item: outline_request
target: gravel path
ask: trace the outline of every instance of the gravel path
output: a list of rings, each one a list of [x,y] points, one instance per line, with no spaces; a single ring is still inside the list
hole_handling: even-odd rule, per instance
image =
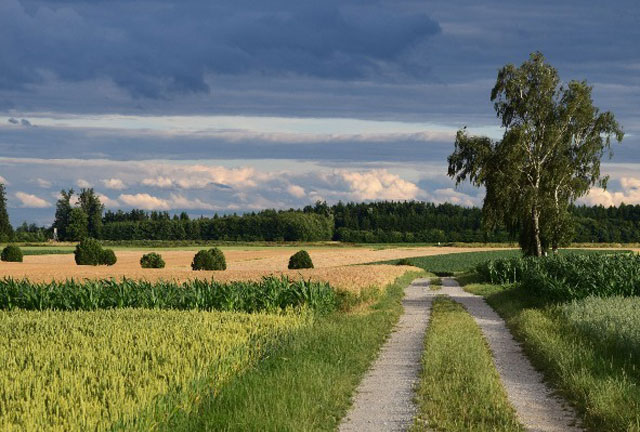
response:
[[[433,294],[428,287],[429,279],[416,279],[405,291],[405,296],[402,302],[404,311],[394,331],[383,347],[378,358],[363,380],[358,388],[352,408],[338,429],[343,432],[352,431],[374,431],[378,432],[406,430],[412,423],[415,412],[415,406],[413,402],[414,388],[419,375],[424,336],[429,319]]]
[[[523,353],[519,344],[514,340],[505,323],[491,307],[486,303],[482,297],[469,293],[460,288],[456,281],[450,278],[443,278],[443,288],[439,293],[448,295],[454,300],[462,304],[473,317],[481,328],[493,354],[495,364],[507,393],[509,400],[514,407],[523,425],[530,431],[578,431],[583,430],[576,426],[576,419],[575,412],[560,399],[554,396],[551,389],[543,382],[541,374],[535,370]]]

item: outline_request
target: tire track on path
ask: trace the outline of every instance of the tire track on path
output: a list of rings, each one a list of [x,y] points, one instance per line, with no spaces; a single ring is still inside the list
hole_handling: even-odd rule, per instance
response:
[[[338,429],[342,432],[361,431],[381,432],[406,430],[412,423],[417,409],[413,401],[415,385],[419,377],[421,358],[424,346],[424,336],[429,320],[432,301],[434,296],[428,287],[429,279],[416,279],[405,291],[405,295],[402,301],[404,312],[389,339],[382,348],[378,357],[358,387],[352,407]]]
[[[473,317],[481,329],[488,343],[493,355],[495,365],[508,396],[510,402],[516,410],[518,417],[527,430],[535,432],[570,432],[583,430],[577,424],[575,411],[562,399],[554,395],[552,389],[544,383],[542,374],[535,370],[528,359],[524,354],[520,345],[515,341],[502,318],[485,302],[484,298],[464,291],[453,278],[443,278],[443,287],[440,293],[448,296],[463,305]]]

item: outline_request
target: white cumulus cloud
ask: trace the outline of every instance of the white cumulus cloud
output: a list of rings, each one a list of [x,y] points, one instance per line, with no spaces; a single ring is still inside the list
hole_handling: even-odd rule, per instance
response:
[[[306,194],[304,188],[300,186],[291,184],[293,185],[288,185],[287,191],[289,194],[297,198],[302,198],[306,196]]]
[[[88,188],[92,187],[92,184],[86,180],[81,178],[76,181],[76,185],[81,188]]]
[[[447,202],[449,203],[456,204],[469,207],[481,205],[481,199],[458,191],[453,188],[444,188],[442,189],[437,189],[433,192],[432,196],[432,200],[437,203],[443,203]]]
[[[120,203],[117,199],[113,199],[103,194],[99,193],[95,194],[97,195],[103,205],[108,208],[115,208],[120,207]]]
[[[189,199],[181,195],[175,194],[171,194],[169,201],[171,208],[178,209],[208,210],[216,210],[215,206],[209,203],[207,203],[199,199]]]
[[[606,207],[613,206],[617,206],[622,203],[629,204],[640,204],[640,178],[630,177],[620,177],[621,191],[612,192],[599,187],[593,187],[583,201],[590,205],[602,205]]]
[[[126,186],[122,180],[117,178],[111,178],[109,179],[103,179],[102,182],[104,186],[110,189],[117,190],[121,190],[126,189]]]
[[[46,208],[51,206],[51,204],[45,200],[35,195],[22,192],[17,192],[15,195],[17,199],[21,202],[21,207],[28,208]]]
[[[53,184],[49,181],[41,178],[37,178],[36,180],[35,178],[35,182],[39,187],[44,188],[50,188],[52,185]]]
[[[404,180],[399,176],[390,172],[385,169],[375,169],[373,170],[360,172],[343,170],[339,172],[339,176],[347,185],[352,198],[358,200],[411,200],[416,198],[420,192],[418,186],[411,182]]]
[[[118,198],[118,200],[129,206],[140,209],[147,210],[168,210],[172,207],[167,200],[150,195],[146,193],[140,193],[136,194],[121,194]]]
[[[161,188],[170,188],[174,187],[174,181],[168,177],[158,176],[153,178],[146,178],[142,180],[142,184],[146,186],[158,187]]]

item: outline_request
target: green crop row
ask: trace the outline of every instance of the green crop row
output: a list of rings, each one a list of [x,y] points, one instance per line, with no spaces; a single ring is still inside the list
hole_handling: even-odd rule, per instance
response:
[[[512,258],[489,261],[476,266],[476,271],[484,281],[499,284],[519,282],[527,291],[539,294],[545,299],[561,301],[596,296],[602,297],[617,296],[633,296],[640,295],[640,255],[633,253],[619,253],[615,254],[605,254],[561,255],[538,258]]]
[[[511,258],[518,258],[522,257],[522,252],[517,249],[500,249],[498,250],[454,253],[414,257],[397,260],[386,261],[382,263],[395,264],[412,265],[423,269],[439,276],[451,276],[455,274],[472,270],[478,265],[491,260],[499,260]],[[559,251],[560,255],[590,254],[596,254],[611,253],[605,250],[594,250],[564,249]]]
[[[225,382],[249,368],[289,338],[293,331],[309,323],[309,314],[292,314],[276,315],[196,311],[166,311],[135,309],[65,312],[61,311],[0,311],[0,430],[40,431],[135,430],[154,430],[169,421],[174,412],[197,410],[198,403],[205,394],[216,393]]]
[[[17,309],[34,310],[90,310],[120,308],[174,309],[183,310],[193,309],[250,312],[275,312],[304,305],[318,313],[330,312],[338,306],[338,297],[335,292],[327,283],[301,280],[292,280],[284,277],[265,277],[261,281],[220,283],[213,280],[192,280],[181,283],[170,281],[151,282],[142,280],[112,279],[79,282],[72,280],[62,282],[36,283],[25,280],[15,280],[6,278],[0,281],[0,309],[5,310]]]

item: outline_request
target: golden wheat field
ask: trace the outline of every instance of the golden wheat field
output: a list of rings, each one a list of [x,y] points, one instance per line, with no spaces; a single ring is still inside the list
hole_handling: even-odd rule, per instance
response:
[[[241,249],[224,249],[228,266],[226,271],[192,271],[190,265],[195,251],[179,250],[161,251],[167,267],[160,269],[142,269],[139,262],[141,256],[150,250],[129,250],[115,251],[119,261],[113,266],[76,266],[73,254],[61,255],[38,255],[24,256],[24,263],[8,263],[4,262],[0,264],[0,277],[27,278],[33,281],[43,281],[71,279],[126,278],[151,280],[170,279],[181,281],[197,278],[215,279],[220,281],[255,280],[271,274],[282,274],[294,277],[301,276],[307,279],[326,281],[338,288],[356,290],[371,286],[380,286],[391,282],[412,267],[387,265],[354,265],[409,257],[484,250],[479,248],[413,247],[380,249],[370,248],[321,248],[308,250],[316,268],[305,270],[287,270],[288,259],[296,249],[275,247],[260,249],[253,248]]]

